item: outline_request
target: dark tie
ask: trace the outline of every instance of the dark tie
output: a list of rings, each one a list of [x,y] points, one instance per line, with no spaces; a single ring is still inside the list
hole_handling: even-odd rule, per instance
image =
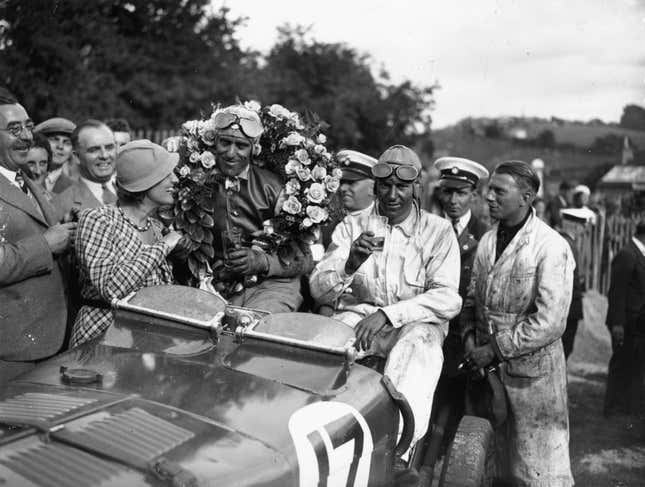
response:
[[[456,236],[459,236],[458,226],[459,220],[458,218],[453,218],[452,220],[452,224],[454,232],[455,232]]]
[[[25,194],[29,194],[28,188],[25,182],[24,176],[21,172],[17,172],[15,178],[16,183],[17,183],[20,188]]]
[[[114,203],[118,200],[117,199],[116,195],[109,189],[106,183],[102,183],[102,196],[103,204],[107,205],[110,204]]]

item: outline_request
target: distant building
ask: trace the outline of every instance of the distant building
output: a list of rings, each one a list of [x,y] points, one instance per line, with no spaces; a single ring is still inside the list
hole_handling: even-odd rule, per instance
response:
[[[625,165],[620,164],[615,166],[601,178],[595,189],[610,197],[614,196],[619,197],[625,195],[626,192],[640,192],[645,191],[645,166]]]

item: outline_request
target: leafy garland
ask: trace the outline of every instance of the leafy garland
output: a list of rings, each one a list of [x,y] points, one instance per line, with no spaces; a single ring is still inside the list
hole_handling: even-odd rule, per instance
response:
[[[245,108],[257,112],[265,129],[259,141],[261,148],[259,155],[254,157],[252,164],[265,168],[281,176],[284,183],[282,198],[279,202],[279,211],[275,218],[265,224],[264,237],[275,242],[301,238],[304,233],[311,233],[330,219],[330,206],[340,185],[341,170],[335,157],[326,147],[326,137],[321,131],[321,124],[314,120],[305,120],[298,114],[276,104],[262,107],[257,101],[244,102]],[[175,205],[160,214],[164,219],[173,223],[175,228],[188,236],[188,266],[193,276],[198,279],[204,275],[215,256],[213,241],[220,236],[212,234],[215,223],[213,194],[219,184],[215,155],[216,131],[213,120],[220,107],[214,106],[210,119],[187,121],[182,126],[182,135],[178,149],[180,160],[177,170],[179,179],[176,189]]]

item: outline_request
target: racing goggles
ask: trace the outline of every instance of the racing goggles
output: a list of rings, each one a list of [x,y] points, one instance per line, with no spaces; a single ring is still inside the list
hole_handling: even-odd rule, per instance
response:
[[[420,172],[416,167],[409,165],[393,165],[383,162],[373,166],[371,170],[374,177],[378,179],[388,178],[394,173],[400,180],[409,182],[416,180],[419,176]]]
[[[251,117],[247,117],[241,116],[235,113],[225,112],[219,112],[213,117],[213,122],[216,129],[221,130],[231,127],[233,125],[238,125],[242,133],[247,137],[251,139],[255,139],[261,135],[263,131],[263,128],[261,124],[258,120]]]

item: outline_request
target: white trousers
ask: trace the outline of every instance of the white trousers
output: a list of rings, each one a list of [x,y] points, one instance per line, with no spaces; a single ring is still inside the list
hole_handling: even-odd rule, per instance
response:
[[[445,335],[441,326],[425,323],[410,323],[400,328],[396,340],[387,353],[387,359],[384,372],[390,379],[399,392],[404,395],[411,407],[415,421],[413,444],[424,436],[427,430],[433,402],[434,393],[442,370],[443,360],[442,346]],[[334,315],[333,317],[353,327],[364,317],[357,313],[349,311],[345,311]],[[373,342],[371,349],[378,355],[380,344]]]

